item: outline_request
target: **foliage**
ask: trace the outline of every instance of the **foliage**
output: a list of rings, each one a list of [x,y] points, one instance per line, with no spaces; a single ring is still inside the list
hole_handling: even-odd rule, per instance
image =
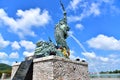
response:
[[[113,71],[107,71],[105,72],[101,71],[100,74],[109,74],[107,73],[111,74],[116,73],[120,73],[120,70],[115,70]]]
[[[4,73],[11,74],[12,67],[6,64],[0,63],[0,78],[3,72]]]

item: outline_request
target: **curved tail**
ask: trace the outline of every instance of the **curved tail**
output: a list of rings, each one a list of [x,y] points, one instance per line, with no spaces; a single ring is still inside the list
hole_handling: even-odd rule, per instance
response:
[[[67,24],[67,18],[66,14],[67,14],[63,4],[61,0],[60,0],[60,4],[62,7],[63,12],[64,16],[64,20]]]
[[[60,1],[60,3],[62,7],[63,11],[65,11],[66,12],[63,4],[61,0]]]

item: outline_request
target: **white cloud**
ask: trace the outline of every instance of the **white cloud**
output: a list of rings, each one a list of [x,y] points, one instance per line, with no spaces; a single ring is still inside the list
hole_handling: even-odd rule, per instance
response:
[[[16,16],[17,14],[18,18],[16,19],[13,18],[8,16],[6,12],[2,9],[0,9],[0,20],[6,25],[10,28],[11,32],[13,32],[17,34],[21,37],[23,37],[27,35],[31,36],[35,36],[37,34],[33,33],[35,32],[30,29],[33,27],[40,27],[45,25],[48,24],[51,18],[47,10],[40,11],[42,10],[39,8],[34,8],[36,9],[31,9],[23,11],[24,10],[17,10]]]
[[[76,24],[75,28],[76,27],[78,29],[82,30],[84,28],[82,24]]]
[[[120,40],[118,40],[113,37],[109,37],[102,34],[101,34],[96,37],[92,38],[86,42],[88,43],[90,47],[98,49],[109,50],[120,50]]]
[[[99,6],[101,5],[99,3],[95,3],[94,2],[90,4],[88,2],[87,3],[85,2],[81,3],[84,4],[84,6],[80,6],[81,9],[82,9],[82,12],[81,13],[79,13],[80,15],[71,15],[71,16],[68,16],[68,22],[76,22],[76,21],[80,21],[83,20],[85,18],[90,16],[93,15],[93,16],[99,16],[101,12],[100,12],[100,9]],[[89,6],[87,6],[88,4]],[[80,3],[80,2],[79,2]],[[81,5],[81,4],[80,4]]]
[[[87,0],[89,1],[79,0],[74,0],[70,1],[70,2],[68,6],[68,10],[73,12],[74,10],[74,15],[69,15],[68,18],[68,22],[72,22],[81,21],[85,18],[92,16],[97,17],[95,16],[100,16],[102,14],[107,14],[111,12],[112,13],[120,13],[120,9],[116,6],[114,4],[115,0],[99,0],[95,1],[94,0],[92,1],[91,1]],[[103,12],[107,11],[106,12],[106,13]],[[104,9],[103,7],[104,5]]]
[[[32,41],[30,41],[22,40],[21,42],[20,40],[20,45],[26,49],[26,51],[34,51],[34,50],[36,46]]]
[[[120,64],[120,58],[119,60],[120,55],[116,54],[112,55],[114,54],[110,54],[106,56],[100,56],[98,55],[94,52],[82,52],[82,53],[85,57],[86,58],[89,65],[89,68],[90,72],[97,72],[102,71],[106,70],[104,71],[109,70],[113,70],[120,67],[118,66],[120,65],[116,65],[116,64]],[[116,66],[113,66],[114,65]]]
[[[31,56],[34,55],[34,52],[24,51],[23,54],[25,57]]]
[[[98,56],[97,56],[95,52],[82,52],[82,56],[83,55],[87,58],[91,60],[95,60],[101,62],[99,61],[105,62],[109,61],[109,55],[108,57]]]
[[[97,57],[95,53],[93,52],[82,52],[83,55],[88,58],[93,58],[93,59]]]
[[[100,60],[104,62],[107,62],[109,59],[110,58],[104,57],[100,57]]]
[[[82,52],[82,55],[84,55],[89,65],[89,68],[90,72],[97,72],[102,71],[106,70],[104,71],[109,70],[119,69],[119,65],[115,65],[117,64],[120,64],[120,57],[119,59],[120,55],[118,54],[111,54],[104,56],[106,55],[103,56],[102,54],[101,56],[96,54],[95,52]]]
[[[74,32],[73,31],[69,31],[68,33],[69,35],[73,35]]]
[[[19,58],[19,56],[18,52],[12,52],[9,56],[9,58]]]
[[[21,64],[21,62],[15,61],[16,62],[11,62],[11,64],[12,66],[17,64]]]
[[[0,48],[4,48],[10,44],[10,42],[9,41],[5,41],[3,38],[1,34],[0,35]]]
[[[12,49],[15,50],[19,50],[21,48],[18,42],[16,41],[14,41],[11,45]]]
[[[81,61],[83,60],[87,61],[86,60],[85,58],[78,57],[80,56],[75,56],[75,51],[74,50],[70,50],[70,59],[73,60],[80,59]]]
[[[112,58],[118,58],[120,55],[119,54],[115,55],[117,54],[110,54],[109,57]]]
[[[0,59],[6,59],[8,57],[7,53],[3,52],[0,52]]]
[[[99,6],[98,8],[99,4],[93,3],[92,3],[90,7],[91,8],[85,8],[81,14],[76,16],[69,16],[68,19],[69,22],[74,22],[83,20],[83,19],[92,15],[95,16],[99,16],[101,12],[100,11]]]
[[[72,22],[81,21],[82,19],[83,18],[79,15],[74,15],[76,16],[71,15],[69,16],[68,17],[68,22]]]
[[[92,3],[90,9],[89,13],[90,11],[90,13],[87,14],[90,15],[92,14],[96,16],[101,14],[100,13],[99,4],[95,3]]]
[[[79,4],[81,1],[82,0],[72,0],[71,2],[70,0],[70,5],[67,7],[70,9],[76,10],[78,8]]]
[[[75,60],[76,58],[74,55],[75,51],[74,53],[74,50],[70,50],[70,59]]]
[[[4,63],[10,65],[10,61],[6,60],[1,60],[0,63]]]

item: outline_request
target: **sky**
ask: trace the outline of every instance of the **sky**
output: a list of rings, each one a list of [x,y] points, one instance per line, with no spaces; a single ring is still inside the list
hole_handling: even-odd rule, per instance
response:
[[[82,60],[86,60],[86,62],[88,62],[90,72],[108,71],[113,70],[120,69],[120,34],[120,27],[120,5],[119,0],[62,0],[62,1],[67,12],[67,18],[70,29],[69,33],[71,34],[66,40],[71,52],[70,59],[75,60],[76,58],[80,58]],[[60,5],[59,0],[0,0],[0,63],[5,63],[10,65],[14,64],[15,61],[19,62],[23,61],[26,56],[30,56],[34,54],[35,47],[37,42],[42,40],[43,41],[49,41],[48,36],[52,39],[53,43],[56,44],[54,36],[54,30],[55,24],[57,24],[63,17],[63,13]]]

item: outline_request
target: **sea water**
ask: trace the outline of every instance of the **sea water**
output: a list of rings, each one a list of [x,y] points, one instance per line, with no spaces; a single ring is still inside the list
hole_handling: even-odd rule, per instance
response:
[[[96,74],[90,74],[90,77],[93,78],[98,78],[96,77],[105,78],[120,78],[120,74],[99,74],[99,76]]]

